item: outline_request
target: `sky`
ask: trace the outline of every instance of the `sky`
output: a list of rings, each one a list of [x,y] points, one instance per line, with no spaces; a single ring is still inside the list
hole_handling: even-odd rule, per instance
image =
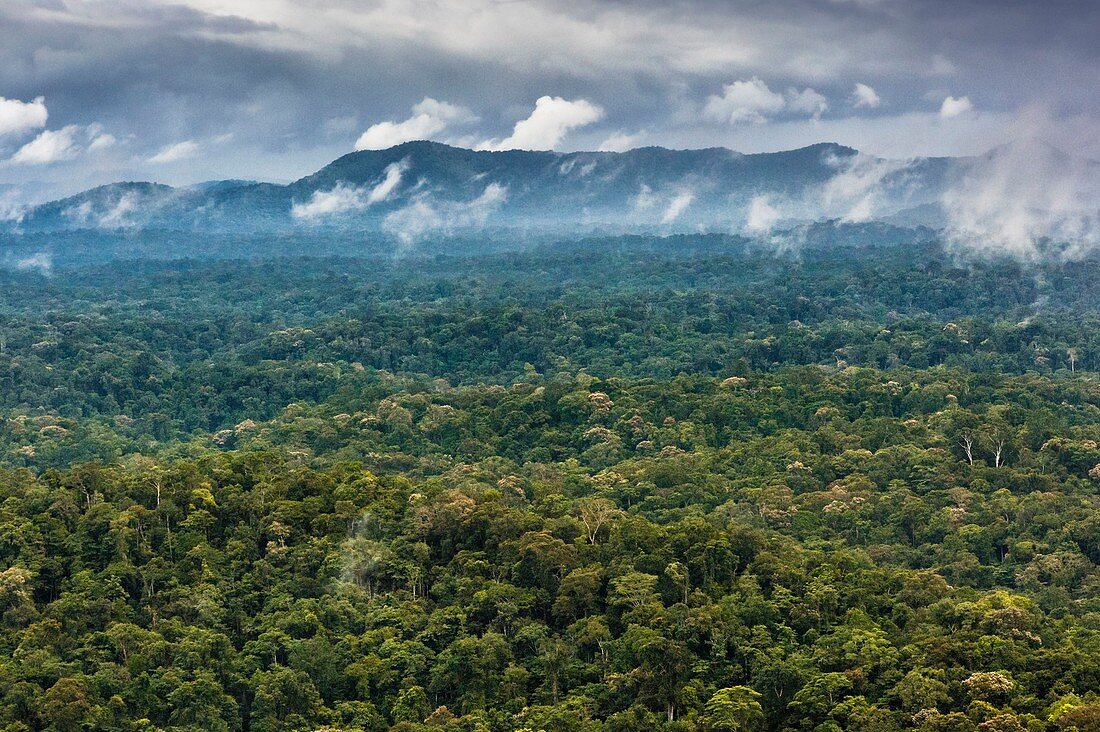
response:
[[[286,181],[306,175],[346,152],[423,138],[483,149],[621,150],[646,145],[685,148],[721,146],[744,152],[771,151],[833,140],[885,158],[978,154],[1009,141],[1024,119],[1053,144],[1100,156],[1095,130],[1100,110],[1100,3],[1093,0],[655,0],[584,2],[564,0],[0,0],[0,217],[6,202],[46,198],[116,180],[152,180],[178,185],[226,177]]]

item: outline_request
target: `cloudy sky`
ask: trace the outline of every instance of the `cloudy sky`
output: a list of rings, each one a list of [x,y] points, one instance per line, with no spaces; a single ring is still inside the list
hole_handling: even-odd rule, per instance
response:
[[[42,197],[118,179],[146,179],[181,184],[216,178],[294,179],[353,149],[427,138],[487,149],[623,149],[643,145],[678,147],[724,146],[747,152],[786,149],[829,139],[888,157],[980,153],[1009,139],[1021,116],[1039,120],[1055,145],[1095,145],[1095,122],[1100,112],[1100,2],[1052,0],[560,0],[0,0],[0,196]]]

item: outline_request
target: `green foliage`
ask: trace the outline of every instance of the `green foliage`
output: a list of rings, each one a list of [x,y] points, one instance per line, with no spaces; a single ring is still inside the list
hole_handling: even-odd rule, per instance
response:
[[[764,720],[764,712],[759,700],[763,697],[759,692],[744,686],[736,686],[719,690],[707,703],[705,708],[708,722],[712,729],[739,732],[760,729]]]
[[[0,728],[12,730],[452,730],[464,732],[690,730],[1091,730],[1100,718],[1100,498],[1100,393],[1094,303],[1095,262],[1045,271],[1063,300],[1029,312],[1047,285],[1008,264],[984,263],[966,271],[925,252],[814,254],[798,262],[702,244],[674,254],[627,240],[603,252],[575,248],[417,260],[138,264],[129,270],[61,270],[50,280],[6,273],[0,371]]]

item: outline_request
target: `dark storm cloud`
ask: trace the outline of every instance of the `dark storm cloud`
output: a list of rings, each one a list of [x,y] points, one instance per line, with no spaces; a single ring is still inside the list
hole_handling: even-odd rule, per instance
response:
[[[997,142],[996,135],[1019,109],[1038,104],[1056,122],[1087,127],[1098,111],[1100,4],[1093,2],[898,0],[659,1],[496,0],[297,0],[186,0],[179,2],[104,0],[9,1],[0,5],[0,97],[29,101],[44,95],[51,127],[101,125],[119,144],[75,157],[34,175],[79,180],[137,177],[181,180],[222,175],[293,177],[352,147],[359,134],[378,121],[403,122],[425,97],[466,108],[480,120],[474,125],[438,133],[443,139],[470,144],[505,139],[543,96],[588,101],[604,112],[565,136],[564,147],[596,147],[627,142],[689,146],[722,144],[742,149],[764,149],[835,139],[886,154],[971,152]],[[969,100],[974,111],[941,119],[939,108],[946,97]],[[872,86],[883,103],[856,107],[852,96],[857,83]],[[0,167],[2,180],[28,179],[29,173]],[[0,157],[28,140],[0,140]],[[187,156],[163,155],[164,151],[183,142]],[[711,108],[732,112],[724,116],[702,114],[713,97]],[[742,102],[759,107],[740,114]]]
[[[297,54],[260,50],[232,37],[259,31],[263,26],[238,17],[216,18],[181,6],[144,10],[127,17],[128,23],[113,22],[127,6],[103,5],[104,25],[91,26],[57,18],[20,17],[17,7],[0,8],[0,33],[6,37],[0,47],[0,79],[8,96],[46,95],[53,120],[108,123],[115,129],[136,134],[159,129],[164,133],[202,134],[231,122],[255,93],[271,85],[284,86],[283,94],[309,81]],[[161,139],[151,135],[150,144]]]

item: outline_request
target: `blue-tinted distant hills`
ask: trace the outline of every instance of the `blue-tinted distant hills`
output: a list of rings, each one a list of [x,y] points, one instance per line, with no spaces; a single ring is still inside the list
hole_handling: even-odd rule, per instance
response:
[[[487,228],[550,232],[622,232],[759,231],[771,225],[835,219],[908,221],[916,211],[921,224],[933,223],[943,188],[964,162],[941,157],[899,162],[879,160],[843,146],[825,143],[786,152],[742,154],[725,149],[678,150],[650,147],[621,152],[475,151],[432,142],[411,142],[384,150],[349,153],[307,177],[286,185],[235,180],[209,182],[181,189],[142,181],[111,184],[32,208],[17,225],[25,233],[82,230],[158,230],[248,233],[338,230],[386,233],[404,239]]]

